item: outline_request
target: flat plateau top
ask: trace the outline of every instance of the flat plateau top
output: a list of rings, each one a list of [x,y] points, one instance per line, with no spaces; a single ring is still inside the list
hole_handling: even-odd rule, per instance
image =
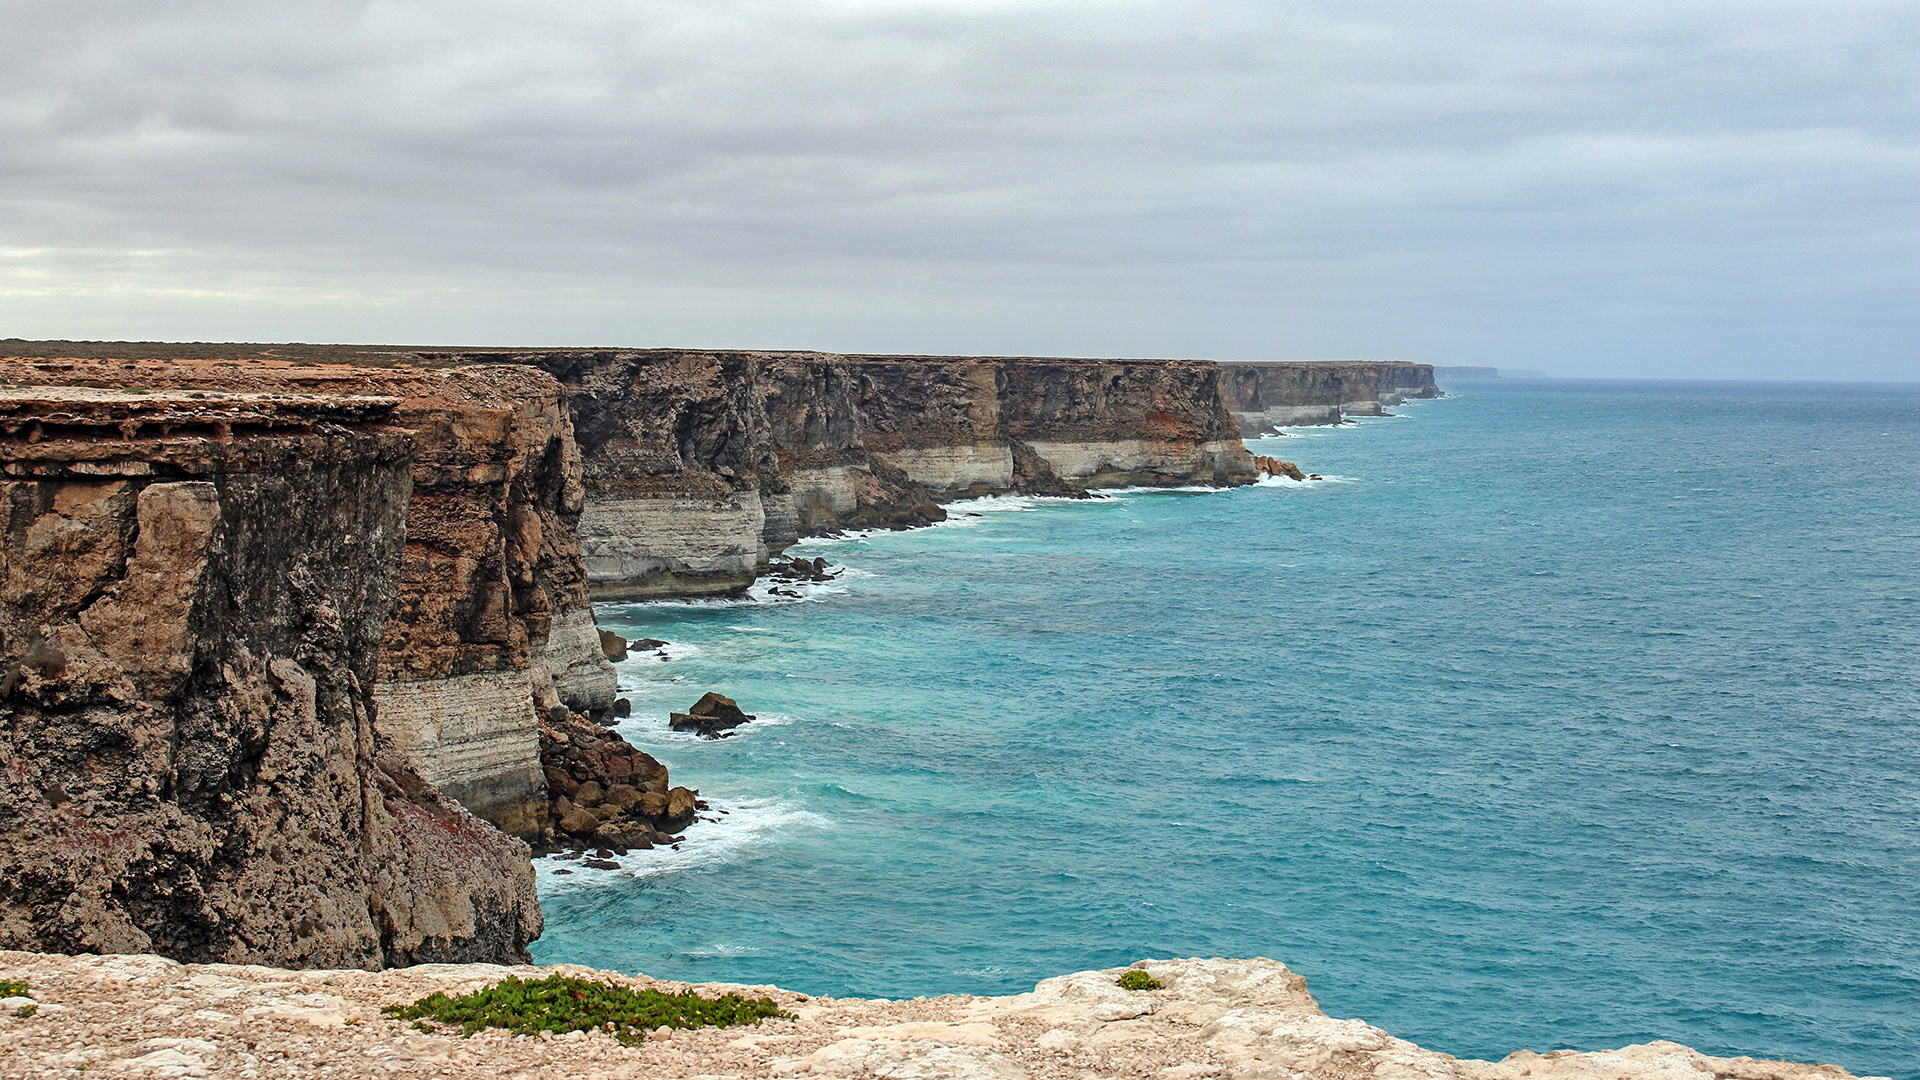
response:
[[[853,363],[989,361],[1075,365],[1094,364],[1209,364],[1204,359],[925,355],[917,354],[844,354],[820,351],[716,348],[682,348],[422,346],[280,343],[131,342],[0,339],[0,361],[145,361],[201,362],[238,361],[268,365],[331,364],[383,367],[440,367],[484,362],[490,357],[529,359],[539,357],[667,357],[690,356],[743,357]]]
[[[446,1080],[494,1080],[508,1076],[648,1077],[657,1080],[743,1080],[766,1077],[853,1080],[877,1076],[986,1080],[1247,1080],[1284,1074],[1310,1080],[1395,1076],[1443,1080],[1845,1080],[1848,1074],[1834,1067],[1711,1057],[1667,1041],[1591,1053],[1519,1051],[1499,1063],[1455,1059],[1398,1039],[1362,1021],[1332,1019],[1318,1009],[1300,977],[1270,959],[1142,961],[1163,989],[1131,992],[1116,985],[1119,969],[1083,972],[1043,981],[1030,993],[1006,997],[952,996],[901,1001],[813,998],[773,988],[707,984],[696,990],[770,996],[790,1016],[749,1026],[679,1030],[625,1047],[603,1032],[521,1037],[490,1029],[467,1039],[444,1029],[422,1032],[382,1015],[381,1007],[409,1003],[433,991],[468,993],[512,975],[530,979],[558,973],[673,991],[682,985],[570,966],[543,968],[437,964],[389,971],[290,971],[254,966],[184,965],[153,956],[60,956],[0,951],[0,977],[26,981],[33,1001],[10,999],[0,1017],[0,1059],[8,1076],[37,1077],[134,1073],[145,1076],[237,1076],[434,1077]]]

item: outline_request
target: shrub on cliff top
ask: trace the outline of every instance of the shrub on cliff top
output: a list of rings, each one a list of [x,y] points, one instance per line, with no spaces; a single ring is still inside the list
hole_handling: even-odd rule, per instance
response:
[[[1136,969],[1127,971],[1120,976],[1117,983],[1121,988],[1134,991],[1163,989],[1164,984],[1143,970]]]
[[[24,980],[0,979],[0,998],[29,996],[29,983]]]
[[[627,1046],[637,1044],[648,1031],[663,1026],[684,1028],[756,1023],[765,1018],[789,1018],[768,998],[747,999],[732,993],[709,999],[689,991],[673,994],[557,975],[530,981],[511,976],[495,986],[453,998],[439,991],[408,1006],[388,1006],[382,1011],[398,1019],[413,1020],[415,1029],[431,1031],[429,1022],[460,1026],[464,1037],[491,1026],[527,1036],[545,1030],[560,1034],[577,1030],[605,1030]]]

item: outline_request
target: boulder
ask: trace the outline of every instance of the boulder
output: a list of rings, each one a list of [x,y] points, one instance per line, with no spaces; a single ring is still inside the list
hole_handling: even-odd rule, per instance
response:
[[[607,659],[612,662],[627,659],[629,643],[621,636],[605,629],[598,629],[598,637],[600,646]]]
[[[625,698],[620,698],[615,701],[612,711],[613,716],[617,718],[626,718],[631,716],[632,712],[632,705],[630,700]]]
[[[670,832],[677,832],[684,829],[694,821],[698,801],[697,793],[685,787],[675,787],[667,795],[665,812],[656,819],[663,830]]]
[[[720,738],[720,733],[754,720],[756,715],[744,713],[734,700],[714,692],[708,692],[686,712],[670,714],[670,725],[673,730],[696,732],[706,738]]]
[[[1273,457],[1255,456],[1256,469],[1260,474],[1274,476],[1285,476],[1296,481],[1309,479],[1296,464]]]
[[[572,797],[574,804],[583,807],[597,805],[602,801],[605,791],[597,781],[587,781],[578,787]]]
[[[570,798],[578,789],[579,785],[565,769],[550,765],[543,768],[544,773],[550,795],[560,798]]]
[[[600,821],[596,816],[586,810],[574,809],[559,818],[556,827],[560,832],[575,836],[590,836],[600,829]]]
[[[642,793],[632,785],[618,784],[609,789],[601,800],[603,804],[624,813],[631,809],[642,798]]]

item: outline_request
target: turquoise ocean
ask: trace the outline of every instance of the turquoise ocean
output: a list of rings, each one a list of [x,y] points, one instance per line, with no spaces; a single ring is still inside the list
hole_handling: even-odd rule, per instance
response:
[[[1017,992],[1050,975],[1168,956],[1271,956],[1302,972],[1323,1007],[1440,1051],[1479,1057],[1670,1038],[1713,1053],[1783,1057],[1920,1080],[1920,385],[1485,380],[1450,384],[1453,397],[1394,408],[1401,415],[1248,443],[1326,478],[1221,491],[1127,491],[1099,501],[1002,498],[955,505],[943,526],[803,543],[846,571],[798,599],[604,606],[599,618],[618,633],[672,643],[618,665],[634,713],[619,729],[713,805],[679,851],[634,852],[617,872],[539,862],[547,931],[534,956],[689,980],[769,982],[803,992],[874,996]],[[761,718],[731,739],[709,742],[666,731],[666,713],[720,690]]]

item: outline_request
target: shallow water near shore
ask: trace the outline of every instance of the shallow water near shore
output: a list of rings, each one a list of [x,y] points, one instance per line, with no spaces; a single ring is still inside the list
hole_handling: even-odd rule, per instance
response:
[[[1395,408],[1406,416],[1250,444],[1329,478],[1220,492],[1126,492],[1102,501],[983,499],[933,529],[802,544],[848,571],[801,601],[604,606],[604,626],[675,644],[619,665],[635,714],[619,729],[726,813],[691,829],[682,850],[634,853],[618,873],[540,861],[548,929],[534,956],[691,980],[770,982],[802,992],[882,996],[1017,992],[1052,974],[1167,956],[1273,956],[1301,972],[1329,1014],[1360,1017],[1431,1049],[1479,1057],[1670,1038],[1708,1051],[1838,1063],[1854,1071],[1920,1079],[1920,406],[1920,386],[1494,380],[1451,385],[1458,397]],[[718,742],[667,732],[664,719],[709,689],[729,694],[761,720]]]

